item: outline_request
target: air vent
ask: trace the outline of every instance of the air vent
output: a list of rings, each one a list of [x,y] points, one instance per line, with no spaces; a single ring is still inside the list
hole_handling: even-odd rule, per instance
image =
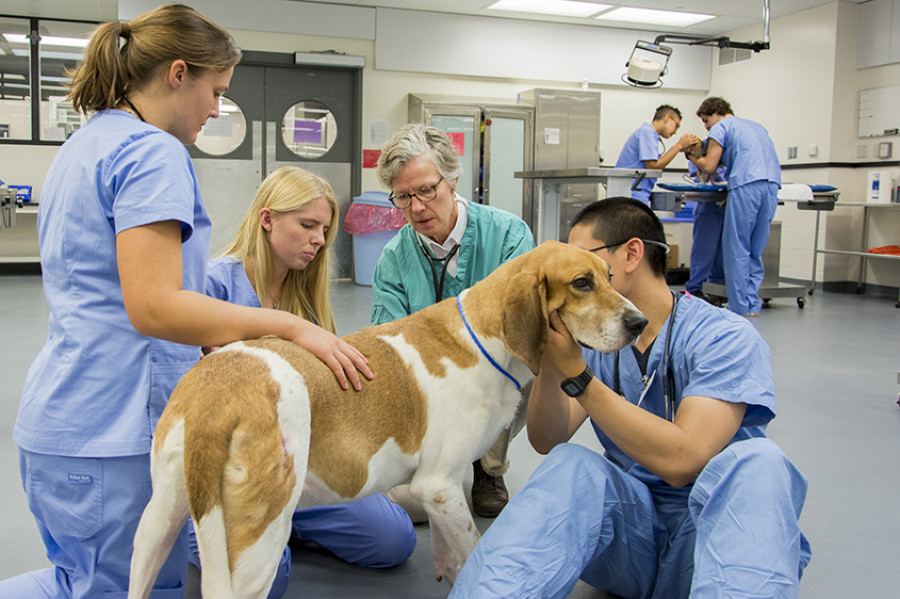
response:
[[[720,48],[718,64],[721,66],[743,62],[751,60],[753,50],[740,48]]]

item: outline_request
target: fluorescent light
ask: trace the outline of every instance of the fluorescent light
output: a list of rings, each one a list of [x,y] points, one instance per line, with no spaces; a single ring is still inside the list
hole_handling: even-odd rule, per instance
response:
[[[608,8],[612,5],[577,1],[573,0],[500,0],[486,8],[490,10],[497,10],[535,13],[571,17],[588,17]]]
[[[45,46],[49,45],[56,46],[74,47],[85,48],[89,42],[89,38],[80,38],[56,36],[48,36],[41,36],[40,43]]]
[[[41,36],[40,41],[41,45],[46,45],[85,48],[90,39],[84,38],[79,38],[56,36]],[[4,33],[3,35],[9,43],[29,44],[30,42],[27,35],[21,34]]]
[[[2,36],[10,43],[30,44],[27,34],[23,34],[3,33]]]
[[[655,25],[685,27],[692,25],[714,18],[714,15],[645,9],[628,7],[620,7],[596,17],[597,19],[615,21],[636,23],[646,25]]]

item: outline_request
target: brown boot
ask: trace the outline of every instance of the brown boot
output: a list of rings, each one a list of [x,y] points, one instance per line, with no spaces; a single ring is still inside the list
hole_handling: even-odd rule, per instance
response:
[[[473,465],[474,469],[474,477],[472,490],[473,511],[479,516],[489,518],[496,517],[508,503],[509,495],[502,476],[493,477],[487,474],[483,469],[479,461],[474,461]]]

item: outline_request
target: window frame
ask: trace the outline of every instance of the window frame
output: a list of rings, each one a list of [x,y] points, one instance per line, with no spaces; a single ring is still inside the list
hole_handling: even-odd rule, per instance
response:
[[[98,21],[74,19],[52,19],[0,13],[0,18],[20,19],[29,21],[30,60],[29,67],[29,82],[31,126],[31,139],[18,139],[0,138],[0,145],[61,146],[66,140],[41,140],[41,114],[40,47],[40,26],[41,22],[50,23],[76,23],[97,26],[102,23]]]

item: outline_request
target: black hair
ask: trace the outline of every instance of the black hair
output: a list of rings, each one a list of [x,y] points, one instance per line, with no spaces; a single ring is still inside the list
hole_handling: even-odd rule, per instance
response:
[[[645,203],[629,197],[617,196],[594,202],[582,209],[571,222],[573,227],[580,224],[591,227],[592,236],[605,244],[614,244],[636,238],[655,243],[645,243],[644,255],[655,275],[664,276],[666,271],[666,248],[655,244],[666,244],[663,226],[656,214]],[[609,250],[613,252],[619,248],[615,247]]]
[[[682,114],[679,109],[674,107],[670,105],[664,104],[657,107],[652,120],[655,121],[663,119],[669,115],[676,116],[680,121],[682,118]]]

